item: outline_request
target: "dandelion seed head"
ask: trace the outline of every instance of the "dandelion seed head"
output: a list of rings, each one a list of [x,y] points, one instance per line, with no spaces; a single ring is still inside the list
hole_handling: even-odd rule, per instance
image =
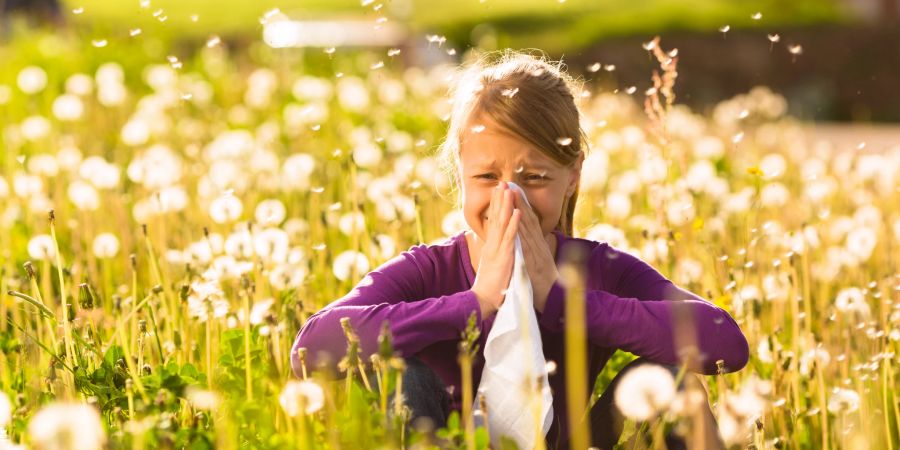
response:
[[[799,55],[803,53],[803,47],[798,44],[788,45],[788,51],[793,55]]]
[[[26,94],[34,94],[43,90],[46,86],[49,78],[43,68],[36,66],[27,66],[18,73],[17,80],[17,85],[22,92]]]
[[[102,449],[106,442],[106,436],[100,415],[95,407],[81,403],[73,403],[53,402],[41,408],[31,419],[28,424],[28,431],[35,448],[60,448],[86,450]]]
[[[224,223],[236,220],[239,218],[243,210],[242,202],[236,197],[229,195],[223,195],[213,200],[210,204],[208,212],[212,220],[217,223]]]
[[[722,33],[727,33],[730,29],[730,25],[724,25],[717,30]]]
[[[289,380],[279,395],[279,403],[288,416],[295,417],[302,413],[307,415],[313,414],[322,408],[325,398],[323,388],[316,382],[309,380]]]
[[[768,40],[772,43],[776,43],[780,41],[780,35],[776,34],[768,34],[767,36]]]
[[[614,400],[623,415],[634,420],[643,421],[650,419],[668,408],[675,396],[676,390],[673,376],[669,370],[655,364],[646,364],[634,368],[625,373],[614,394]]]
[[[587,70],[592,73],[596,73],[602,69],[602,65],[598,62],[587,66]]]
[[[759,20],[762,19],[762,14],[761,12],[757,12],[751,15],[751,19],[755,20]]]

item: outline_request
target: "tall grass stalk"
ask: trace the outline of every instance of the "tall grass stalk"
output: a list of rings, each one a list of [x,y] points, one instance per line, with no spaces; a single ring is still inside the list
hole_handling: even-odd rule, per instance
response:
[[[587,382],[587,356],[586,303],[585,281],[581,266],[586,255],[569,252],[565,255],[565,261],[559,272],[566,289],[564,321],[567,405],[567,414],[569,418],[569,428],[571,447],[580,449],[589,447],[591,438],[588,422],[579,419],[586,409],[589,394]]]
[[[63,261],[57,237],[54,213],[52,209],[49,214],[51,237],[54,244],[59,287],[62,309],[62,318],[67,361],[72,368],[76,367],[75,350],[71,326],[69,319],[69,308],[68,297],[65,284],[65,277],[63,271]],[[70,373],[66,375],[67,379],[67,391],[70,398],[75,396],[74,374]]]

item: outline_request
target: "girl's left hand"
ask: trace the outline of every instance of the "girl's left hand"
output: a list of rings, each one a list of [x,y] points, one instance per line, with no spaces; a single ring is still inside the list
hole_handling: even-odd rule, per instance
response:
[[[532,284],[535,309],[542,313],[546,304],[548,294],[553,284],[559,277],[554,257],[552,253],[550,240],[556,239],[553,234],[544,235],[537,217],[520,192],[516,192],[515,199],[515,207],[522,211],[518,233],[521,242],[527,270]]]

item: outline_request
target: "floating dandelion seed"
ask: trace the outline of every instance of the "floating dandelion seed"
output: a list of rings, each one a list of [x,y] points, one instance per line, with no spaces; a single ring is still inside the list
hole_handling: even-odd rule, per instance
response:
[[[191,15],[190,16],[190,20],[195,23],[199,21],[199,17],[197,14],[193,14]]]
[[[479,124],[472,127],[471,126],[471,131],[474,133],[480,133],[484,131],[486,127],[483,125]]]
[[[599,63],[595,63],[588,66],[587,69],[590,73],[595,73],[602,69],[602,65],[598,62]]]
[[[384,4],[380,3],[376,5],[373,8],[374,11],[378,11],[382,9],[383,5]]]
[[[429,43],[437,43],[439,47],[440,46],[444,43],[446,42],[446,37],[438,35],[426,35],[426,38]]]
[[[749,110],[745,109],[738,114],[739,119],[744,119],[748,117],[749,115]]]
[[[615,70],[616,68],[617,67],[613,64],[609,64],[604,66],[604,70],[608,72],[611,72]]]
[[[510,98],[514,97],[519,91],[519,87],[517,87],[513,88],[505,89],[501,91],[501,95],[506,96],[504,97]]]
[[[655,87],[651,87],[645,91],[645,95],[647,96],[651,96],[657,93],[657,89]]]
[[[427,143],[425,139],[420,139],[416,141],[414,145],[417,147],[420,147],[426,145]]]
[[[321,125],[320,124],[316,124],[312,126],[309,128],[313,131],[319,131],[321,129]]]
[[[730,31],[730,25],[724,25],[718,29],[718,31],[724,34]]]
[[[396,48],[391,48],[393,49],[389,49],[387,53],[388,56],[391,57],[395,56],[401,53],[401,50]]]
[[[153,17],[156,18],[160,17],[164,12],[163,9],[159,9],[155,11],[152,14]]]
[[[108,41],[105,39],[95,39],[97,40],[92,40],[92,45],[97,48],[107,47]]]
[[[181,95],[181,99],[186,101],[192,99],[193,95],[189,93],[188,93]]]
[[[324,49],[324,53],[331,55],[335,53],[336,49],[335,47],[329,47]]]
[[[73,14],[78,15],[82,14],[84,12],[84,8],[83,7],[79,7],[72,10],[72,12]]]
[[[788,47],[788,51],[793,55],[799,55],[803,53],[803,49],[801,45],[797,44],[793,44],[795,45],[789,45]]]
[[[757,12],[751,15],[751,19],[755,20],[759,20],[762,18],[762,14],[761,12]]]
[[[569,137],[561,137],[556,140],[557,144],[564,146],[568,146],[572,143],[573,139]]]
[[[327,246],[326,245],[325,243],[320,243],[313,246],[312,245],[312,249],[317,251],[321,251],[325,250]]]
[[[654,39],[654,41],[649,41],[642,44],[642,47],[649,52],[656,48],[657,43]]]
[[[140,3],[140,7],[143,8],[149,8],[150,4],[150,0],[141,0]]]
[[[636,92],[636,88],[635,86],[631,86],[626,89],[625,92],[629,95],[634,94],[632,93]]]
[[[213,35],[207,40],[206,44],[207,48],[211,48],[216,46],[220,44],[221,43],[221,39],[218,35]]]
[[[142,31],[140,28],[134,28],[129,31],[129,35],[132,37],[139,35],[143,32]]]
[[[361,6],[364,7],[365,7],[375,2],[373,1],[375,0],[361,0]]]
[[[456,50],[454,49],[449,49],[445,52],[450,56],[454,56],[456,54]]]
[[[370,66],[371,71],[372,70],[376,70],[380,69],[384,67],[384,62],[382,61],[380,61]]]
[[[524,166],[519,166],[515,169],[515,173],[520,173],[524,170]]]
[[[743,140],[744,136],[744,132],[739,132],[732,137],[732,141],[734,144],[738,144],[739,143]]]
[[[314,193],[320,193],[324,192],[325,188],[323,187],[314,187],[310,189]]]

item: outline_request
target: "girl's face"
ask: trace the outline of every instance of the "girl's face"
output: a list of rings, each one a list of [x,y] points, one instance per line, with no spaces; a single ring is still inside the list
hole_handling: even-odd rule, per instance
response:
[[[539,222],[544,235],[552,232],[561,217],[564,200],[574,193],[580,174],[584,152],[573,166],[567,167],[561,165],[530,144],[504,131],[494,122],[487,117],[477,116],[469,120],[462,133],[460,147],[460,161],[459,174],[465,221],[483,242],[486,238],[487,220],[492,190],[499,181],[514,182],[522,188]]]

